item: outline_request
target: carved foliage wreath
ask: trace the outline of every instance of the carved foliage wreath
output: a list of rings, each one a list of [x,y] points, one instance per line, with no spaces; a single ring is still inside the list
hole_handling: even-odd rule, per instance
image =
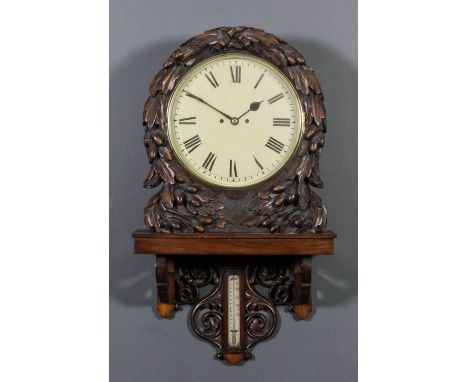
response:
[[[150,94],[144,107],[145,145],[150,165],[150,169],[143,185],[148,188],[158,187],[155,195],[150,199],[145,208],[145,223],[148,228],[160,232],[203,232],[210,228],[223,229],[229,222],[222,212],[224,205],[218,201],[214,191],[191,178],[174,157],[167,138],[167,117],[166,112],[170,96],[177,82],[192,66],[205,59],[217,54],[231,52],[247,52],[267,60],[278,66],[292,82],[297,90],[305,113],[306,128],[297,153],[285,169],[271,181],[259,186],[249,207],[247,218],[239,224],[273,232],[316,232],[324,230],[326,225],[326,210],[321,200],[313,191],[313,187],[324,187],[319,175],[319,157],[326,129],[326,115],[321,88],[313,70],[306,66],[304,57],[294,48],[273,35],[262,30],[248,27],[223,27],[204,32],[181,45],[164,63],[163,67],[156,75],[149,88]]]

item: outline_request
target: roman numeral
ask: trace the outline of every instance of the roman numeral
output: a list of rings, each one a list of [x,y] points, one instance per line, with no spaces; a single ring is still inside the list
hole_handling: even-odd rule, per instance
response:
[[[264,75],[264,73],[262,74],[261,75],[256,83],[254,87],[254,89],[256,89],[262,79]]]
[[[214,88],[218,87],[219,85],[216,79],[211,71],[209,73],[209,77],[206,73],[205,76]]]
[[[210,152],[206,158],[202,165],[205,169],[209,169],[209,171],[211,171],[216,160],[217,156],[211,152]]]
[[[183,142],[184,145],[187,150],[189,150],[189,154],[190,153],[195,150],[195,149],[201,145],[201,140],[199,136],[200,135],[196,135],[191,138],[190,138]]]
[[[275,96],[269,99],[268,100],[269,104],[271,104],[279,100],[284,97],[284,94],[282,93],[280,93]]]
[[[195,125],[196,123],[196,117],[189,117],[185,118],[179,119],[179,124]]]
[[[233,83],[240,83],[241,81],[241,66],[235,66],[235,71],[231,65],[230,67],[231,75]]]
[[[270,137],[265,145],[265,146],[278,153],[279,154],[283,149],[285,145],[283,143],[272,137]]]
[[[234,160],[230,160],[230,169],[229,176],[232,177],[238,177],[236,163]]]
[[[263,166],[261,164],[255,156],[253,156],[256,163],[259,167],[262,171],[263,170]]]
[[[273,126],[290,126],[290,118],[273,118]]]

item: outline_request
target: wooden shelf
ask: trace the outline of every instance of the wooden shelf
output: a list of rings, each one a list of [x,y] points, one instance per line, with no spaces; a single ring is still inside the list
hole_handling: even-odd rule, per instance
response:
[[[203,234],[193,233],[157,233],[147,230],[138,230],[133,233],[135,254],[170,255],[265,255],[297,256],[320,255],[333,255],[335,234],[332,230],[323,233],[289,234],[253,233],[207,233]]]

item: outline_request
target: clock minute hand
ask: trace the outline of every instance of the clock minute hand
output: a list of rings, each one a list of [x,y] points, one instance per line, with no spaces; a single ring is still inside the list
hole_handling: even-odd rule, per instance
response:
[[[257,111],[259,109],[260,105],[263,101],[262,99],[262,101],[254,102],[251,103],[249,109],[237,118],[238,119],[240,119],[249,112],[252,111]]]
[[[201,98],[189,92],[185,92],[187,96],[199,101],[200,102],[206,105],[215,110],[222,115],[230,120],[234,119],[233,118],[225,113],[221,111],[215,107],[211,105]]]

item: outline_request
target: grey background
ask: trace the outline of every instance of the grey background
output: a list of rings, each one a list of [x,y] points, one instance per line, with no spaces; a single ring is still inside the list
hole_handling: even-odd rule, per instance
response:
[[[154,381],[278,381],[351,382],[357,380],[357,0],[247,1],[111,0],[110,5],[110,381]],[[178,313],[173,320],[161,320],[153,313],[154,289],[153,268],[155,259],[151,256],[132,257],[131,231],[143,227],[142,210],[152,192],[141,187],[148,168],[143,144],[142,111],[150,81],[169,54],[190,37],[215,26],[244,25],[260,27],[283,38],[304,53],[309,65],[315,69],[324,91],[328,117],[327,141],[321,159],[321,173],[326,187],[319,191],[329,211],[329,228],[338,233],[335,257],[314,259],[315,314],[310,321],[295,322],[291,315],[281,310],[280,330],[271,340],[258,344],[254,349],[255,360],[240,366],[228,366],[214,360],[215,348],[189,334],[187,319],[188,308]]]

